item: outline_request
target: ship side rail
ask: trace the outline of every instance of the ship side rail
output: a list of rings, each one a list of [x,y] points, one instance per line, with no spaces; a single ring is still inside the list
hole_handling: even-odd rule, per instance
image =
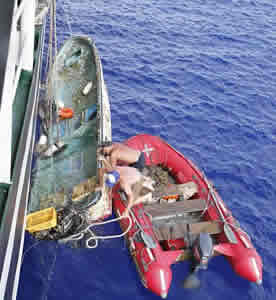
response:
[[[32,72],[33,68],[34,50],[34,37],[35,31],[34,27],[35,15],[35,10],[36,0],[22,0],[18,6],[18,1],[7,1],[5,9],[1,10],[1,18],[3,26],[1,24],[0,35],[1,40],[0,81],[0,141],[6,141],[1,143],[1,157],[5,157],[5,159],[1,161],[0,178],[0,183],[11,184],[12,150],[12,134],[13,112],[13,104],[22,70]]]
[[[22,255],[25,229],[25,217],[30,185],[30,176],[32,164],[32,157],[34,145],[34,136],[36,126],[37,104],[39,89],[39,85],[41,74],[41,62],[44,44],[45,23],[38,28],[40,37],[38,43],[36,44],[35,59],[32,63],[35,63],[33,73],[30,73],[31,79],[29,90],[25,95],[28,99],[26,101],[24,117],[20,129],[20,135],[18,146],[13,150],[17,152],[14,156],[12,175],[12,185],[10,181],[6,203],[1,217],[0,238],[1,236],[0,251],[0,272],[1,276],[0,285],[0,299],[16,299],[17,288],[18,286]],[[0,117],[3,107],[3,102],[1,103]],[[5,130],[9,124],[5,124]],[[4,182],[2,176],[0,182]],[[24,73],[29,72],[24,69]],[[20,90],[21,84],[17,90]],[[5,157],[1,163],[7,158]]]

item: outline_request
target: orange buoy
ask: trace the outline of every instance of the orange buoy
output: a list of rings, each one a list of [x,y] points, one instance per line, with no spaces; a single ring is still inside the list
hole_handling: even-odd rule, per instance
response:
[[[173,199],[177,200],[178,199],[180,195],[178,194],[174,194],[172,195],[168,195],[161,197],[165,200],[168,200]]]
[[[73,109],[64,107],[65,108],[60,108],[58,114],[59,116],[62,120],[67,119],[71,119],[74,115],[74,113]]]

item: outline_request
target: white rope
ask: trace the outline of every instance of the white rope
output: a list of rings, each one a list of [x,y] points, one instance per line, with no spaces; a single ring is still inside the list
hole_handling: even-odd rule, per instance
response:
[[[57,54],[57,42],[56,27],[56,0],[53,0],[53,20],[52,18],[53,24],[53,30],[54,46],[54,53],[53,57],[54,59]]]
[[[53,128],[53,96],[50,92],[49,83],[50,85],[50,74],[52,74],[53,69],[55,50],[56,52],[55,45],[55,21],[54,19],[56,18],[55,11],[55,0],[52,0],[50,12],[50,25],[49,42],[48,49],[49,53],[48,70],[46,85],[47,83],[46,90],[46,98],[48,107],[50,112],[49,117],[49,124],[48,143],[48,147],[50,147],[51,146],[53,142],[52,137],[50,141],[50,137],[52,136]],[[52,171],[54,168],[54,162],[53,157],[50,158],[51,167]],[[54,183],[54,191],[56,194],[56,183]],[[48,194],[52,193],[51,192],[49,184]],[[53,86],[52,89],[53,91]]]
[[[64,0],[60,3],[62,3],[63,11],[64,11],[65,19],[68,29],[68,31],[71,37],[72,36],[73,36],[72,22],[70,21],[69,14],[70,8],[70,4],[68,0]],[[83,35],[83,33],[82,31],[78,31],[74,30],[74,35],[79,36]]]
[[[63,3],[62,4],[63,8],[66,21],[69,31],[69,32],[71,36],[73,35],[72,31],[72,27],[70,21],[69,22],[68,12],[66,8],[65,7],[65,3],[66,1],[66,6],[69,7],[69,5],[67,1],[65,0],[61,2]]]
[[[91,224],[89,225],[84,229],[78,233],[70,236],[66,238],[59,240],[59,242],[64,243],[70,241],[74,241],[79,240],[83,238],[85,233],[89,232],[91,236],[90,238],[86,240],[86,247],[90,249],[96,248],[98,245],[98,240],[102,240],[119,238],[122,237],[128,233],[132,226],[132,219],[128,216],[120,216],[120,217],[110,220],[102,222]],[[129,219],[129,224],[127,228],[123,233],[116,235],[99,236],[92,232],[91,228],[95,226],[103,225],[124,219],[125,218]],[[88,245],[91,240],[95,240],[95,244],[92,246]]]
[[[24,259],[26,255],[31,249],[36,247],[36,246],[42,242],[42,240],[39,240],[37,241],[26,249],[22,256],[21,265],[23,264]]]

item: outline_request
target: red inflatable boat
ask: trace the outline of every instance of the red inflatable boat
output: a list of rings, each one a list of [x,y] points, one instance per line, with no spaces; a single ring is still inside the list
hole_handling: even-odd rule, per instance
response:
[[[130,251],[144,286],[162,298],[166,298],[171,284],[172,276],[171,265],[179,261],[188,259],[192,260],[190,277],[185,284],[189,287],[197,286],[196,274],[199,269],[206,269],[209,261],[213,256],[224,255],[238,275],[250,281],[258,284],[262,284],[262,262],[247,233],[243,231],[207,178],[184,156],[158,137],[142,134],[133,137],[126,141],[126,145],[144,152],[146,165],[161,165],[167,167],[177,184],[192,182],[197,185],[197,191],[189,200],[179,200],[173,203],[167,203],[139,204],[131,208],[132,226],[126,237]],[[113,190],[114,209],[118,216],[122,215],[126,207],[126,200],[118,185]],[[122,219],[120,223],[122,229],[125,230],[129,224],[127,219]]]

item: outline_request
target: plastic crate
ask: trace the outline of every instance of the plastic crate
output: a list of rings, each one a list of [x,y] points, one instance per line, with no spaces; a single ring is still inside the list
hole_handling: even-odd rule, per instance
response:
[[[54,207],[44,209],[37,212],[32,213],[28,215],[27,214],[26,226],[26,230],[27,230],[31,233],[51,228],[56,226],[57,224],[57,215],[56,211]]]

